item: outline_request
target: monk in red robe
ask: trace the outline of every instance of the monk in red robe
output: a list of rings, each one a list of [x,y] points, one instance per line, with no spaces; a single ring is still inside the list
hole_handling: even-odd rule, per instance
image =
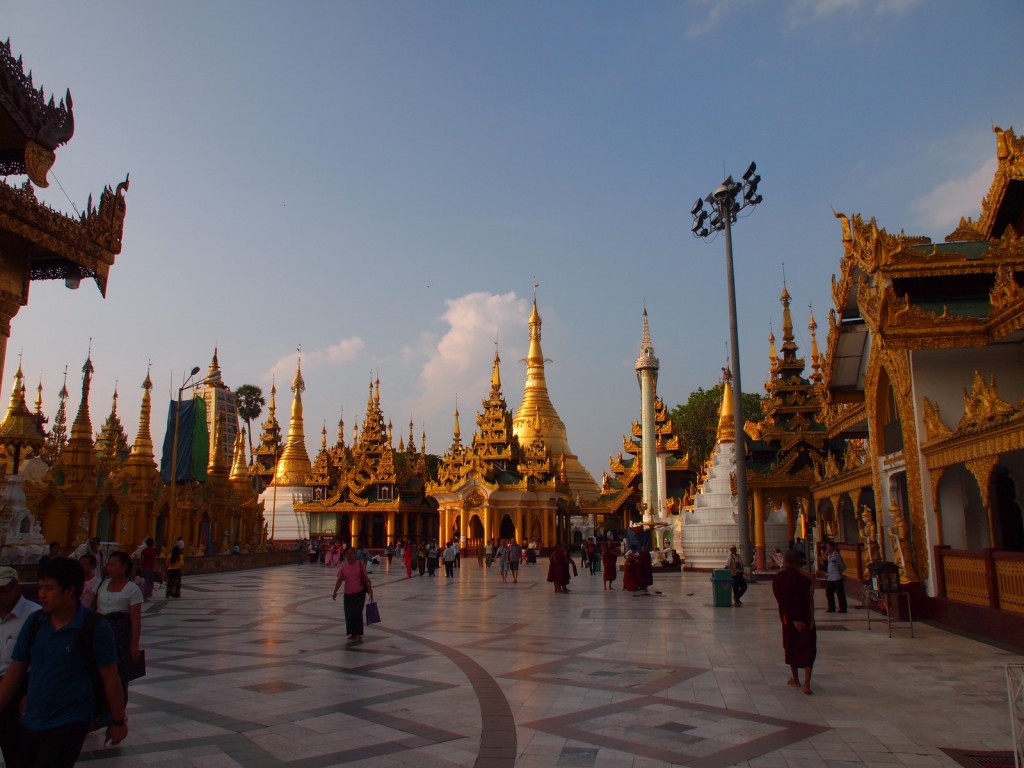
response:
[[[603,543],[602,552],[603,580],[605,590],[610,590],[615,579],[617,570],[617,554],[613,542],[607,541]]]
[[[814,580],[800,569],[801,556],[793,549],[784,555],[784,566],[773,580],[773,591],[777,601],[782,627],[785,662],[790,666],[792,675],[787,684],[794,687],[801,687],[804,694],[813,694],[810,685],[813,664],[816,657],[816,630],[813,617],[813,600]],[[802,687],[798,673],[799,668],[804,670]]]
[[[623,583],[623,590],[630,592],[636,592],[639,587],[639,556],[636,545],[632,545],[627,552],[625,557]]]
[[[547,577],[547,581],[553,584],[555,593],[569,593],[567,586],[570,579],[569,569],[571,561],[567,553],[563,544],[559,542],[549,556],[549,568]]]

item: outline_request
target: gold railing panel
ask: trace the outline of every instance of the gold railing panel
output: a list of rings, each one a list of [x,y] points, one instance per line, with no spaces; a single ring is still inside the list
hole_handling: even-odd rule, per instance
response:
[[[985,560],[981,557],[970,557],[955,555],[943,555],[942,562],[945,577],[946,591],[948,599],[975,605],[986,606],[990,604],[985,571]]]
[[[1002,560],[996,559],[995,564],[996,580],[998,591],[1000,608],[1004,610],[1019,613],[1024,613],[1024,560]]]

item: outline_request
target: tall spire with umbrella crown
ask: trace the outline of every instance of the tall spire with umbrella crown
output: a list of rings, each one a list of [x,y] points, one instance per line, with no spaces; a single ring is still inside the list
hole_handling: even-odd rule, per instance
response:
[[[579,495],[583,501],[595,500],[600,491],[598,485],[572,452],[569,446],[565,427],[550,399],[545,378],[545,360],[541,347],[541,319],[538,311],[535,283],[532,310],[529,320],[529,346],[526,361],[527,370],[523,397],[513,418],[513,430],[521,445],[528,445],[538,437],[548,448],[553,459],[565,455],[569,485],[573,496]]]
[[[458,399],[456,394],[456,404],[454,414],[453,439],[452,446],[452,451],[456,452],[461,449],[461,433],[459,420]]]
[[[636,375],[641,392],[641,469],[643,478],[642,493],[643,513],[645,519],[650,520],[652,516],[662,514],[659,498],[659,486],[657,454],[657,439],[655,417],[655,405],[657,381],[660,364],[654,353],[650,334],[647,310],[644,305],[642,337],[639,354],[635,362]]]
[[[285,447],[278,462],[274,480],[276,486],[302,486],[311,469],[311,462],[308,455],[305,443],[303,421],[302,396],[305,386],[301,371],[301,351],[298,358],[296,375],[292,383],[293,399],[288,434]]]
[[[151,392],[153,387],[149,370],[147,370],[147,375],[142,385],[143,393],[140,413],[138,430],[130,456],[129,461],[137,462],[143,460],[155,464],[154,448],[150,431],[151,413]]]
[[[82,394],[80,405],[72,426],[70,441],[87,441],[91,448],[92,440],[92,429],[88,401],[94,367],[91,361],[91,351],[82,369],[83,373]]]

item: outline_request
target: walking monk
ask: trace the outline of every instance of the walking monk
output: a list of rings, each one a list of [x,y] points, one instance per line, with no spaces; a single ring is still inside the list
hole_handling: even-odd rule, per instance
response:
[[[813,599],[814,581],[800,567],[801,556],[793,549],[784,555],[784,566],[773,581],[773,591],[777,601],[782,626],[785,661],[790,667],[792,676],[786,683],[794,687],[801,687],[804,694],[812,695],[810,684],[813,664],[816,656],[816,630],[813,618]],[[801,686],[798,673],[801,667],[804,671],[804,678]]]

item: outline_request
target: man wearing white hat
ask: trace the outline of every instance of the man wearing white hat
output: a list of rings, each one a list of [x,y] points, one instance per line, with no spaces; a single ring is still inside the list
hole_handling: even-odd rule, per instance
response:
[[[13,567],[3,566],[0,570],[0,680],[6,672],[10,664],[13,648],[26,619],[34,612],[40,610],[40,605],[25,598],[22,594],[17,572]],[[13,766],[17,750],[17,745],[20,696],[12,700],[0,713],[0,748],[6,765]]]

